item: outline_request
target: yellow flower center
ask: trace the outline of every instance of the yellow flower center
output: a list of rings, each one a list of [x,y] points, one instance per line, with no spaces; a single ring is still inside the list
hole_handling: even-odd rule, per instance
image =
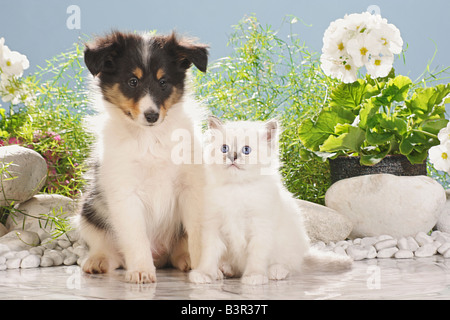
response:
[[[385,47],[388,43],[386,38],[382,37],[381,40],[383,41],[383,45],[385,45]]]
[[[341,52],[344,48],[344,46],[342,42],[341,41],[338,45],[338,48]]]
[[[350,64],[346,64],[344,68],[348,71],[352,70],[351,69],[351,65]]]
[[[442,158],[442,159],[446,160],[448,158],[448,154],[445,152],[443,152],[441,156]]]
[[[366,54],[368,51],[368,49],[364,47],[363,46],[360,50],[361,55],[364,55],[362,56],[366,55]]]
[[[7,59],[6,64],[8,67],[12,65],[11,61],[9,59],[8,61]]]
[[[375,59],[374,65],[375,63],[376,66],[380,66],[381,64],[381,60],[379,59]]]

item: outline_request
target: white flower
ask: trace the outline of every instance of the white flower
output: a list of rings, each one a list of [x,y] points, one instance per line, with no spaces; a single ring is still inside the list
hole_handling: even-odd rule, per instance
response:
[[[384,54],[381,54],[377,55],[372,55],[369,60],[365,65],[368,73],[369,73],[372,78],[386,77],[389,73],[392,68],[394,57],[392,54],[382,55]]]
[[[381,50],[381,46],[380,42],[369,34],[359,34],[354,38],[347,42],[347,50],[349,54],[352,58],[355,63],[356,67],[361,67],[365,65],[369,60],[370,55],[379,55]]]
[[[438,138],[441,143],[442,144],[447,143],[445,142],[450,141],[450,122],[449,122],[446,127],[441,129],[438,134]]]
[[[25,69],[29,68],[29,62],[26,56],[16,51],[11,51],[8,46],[4,45],[4,41],[3,37],[0,41],[0,69],[2,73],[8,76],[12,76],[21,77]]]
[[[325,74],[331,77],[336,78],[346,83],[350,83],[356,81],[357,77],[357,69],[352,61],[351,57],[345,56],[335,56],[324,54],[322,54],[320,59],[322,68]]]
[[[447,141],[446,143],[431,147],[429,150],[429,154],[430,162],[434,165],[435,169],[442,171],[449,172],[450,168],[450,141]]]
[[[358,68],[365,66],[369,74],[373,77],[382,77],[387,76],[392,68],[395,54],[401,53],[403,41],[400,36],[400,32],[394,25],[390,24],[379,15],[373,15],[367,12],[359,14],[353,14],[347,15],[342,19],[331,22],[324,34],[321,60],[322,64],[322,68],[327,75],[341,80],[345,82],[350,82],[355,81]]]

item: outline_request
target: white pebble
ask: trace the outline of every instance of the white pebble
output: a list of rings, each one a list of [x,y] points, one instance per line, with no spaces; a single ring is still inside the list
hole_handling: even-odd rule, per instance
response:
[[[389,247],[391,248],[386,248],[379,251],[378,250],[377,257],[380,258],[389,258],[393,257],[395,253],[399,251],[400,250],[396,247]]]
[[[51,240],[53,239],[47,239],[49,240],[45,243],[41,245],[44,246],[46,248],[51,250],[55,248],[57,244],[56,241]]]
[[[375,247],[371,245],[371,246],[368,247],[369,250],[367,256],[368,259],[372,259],[376,257],[377,257],[377,251]]]
[[[338,254],[347,256],[347,254],[345,250],[342,246],[335,246],[335,249],[334,247],[333,251]]]
[[[8,259],[6,262],[6,267],[9,269],[16,269],[20,267],[21,258],[13,258],[12,259]]]
[[[395,247],[397,244],[397,240],[395,239],[385,239],[387,240],[382,240],[375,243],[375,247],[377,251],[379,251],[388,248]]]
[[[16,252],[14,251],[9,251],[10,252],[6,252],[4,255],[3,253],[3,258],[4,256],[7,260],[12,259],[16,257]]]
[[[30,254],[33,254],[41,256],[43,255],[44,249],[41,247],[34,247],[29,250]]]
[[[7,268],[6,264],[0,264],[0,271],[3,271],[7,269]]]
[[[436,252],[437,250],[435,246],[431,243],[429,243],[422,246],[415,251],[415,256],[418,257],[429,257],[433,256]]]
[[[40,266],[43,267],[48,267],[53,266],[54,262],[53,264],[53,259],[52,259],[48,256],[44,255],[41,259],[40,262]]]
[[[408,243],[408,242],[407,238],[403,237],[399,239],[398,240],[397,247],[401,250],[410,250]]]
[[[439,253],[443,255],[449,248],[450,250],[450,242],[445,242],[447,243],[442,244],[437,250]]]
[[[375,244],[375,243],[379,241],[376,237],[364,237],[366,238],[362,238],[360,243],[362,244],[360,245],[367,246],[371,246]]]
[[[444,258],[450,258],[450,249],[446,251],[445,252],[443,255]]]
[[[28,250],[22,250],[18,252],[16,252],[15,257],[18,258],[22,259],[29,255],[30,254]]]
[[[421,247],[425,245],[433,242],[433,241],[432,237],[428,235],[424,232],[419,232],[415,237],[415,239],[417,242]]]
[[[347,248],[346,251],[348,255],[356,261],[366,259],[369,252],[369,249],[360,245],[352,245]]]
[[[393,237],[389,235],[381,235],[377,237],[377,240],[380,241],[389,239],[393,239]]]
[[[22,268],[34,268],[39,267],[41,260],[40,256],[32,254],[27,256],[23,259],[22,260],[20,266]]]
[[[395,253],[394,257],[398,259],[405,259],[412,258],[414,257],[414,253],[412,251],[404,249],[401,249]]]
[[[58,245],[62,248],[65,249],[71,246],[71,245],[70,241],[63,239],[61,239],[57,241]]]
[[[4,254],[5,253],[10,251],[10,249],[7,245],[3,244],[0,244],[0,255]]]
[[[63,263],[65,264],[63,265],[71,265],[76,264],[78,257],[74,254],[70,254],[72,255],[69,255],[65,258]]]
[[[58,266],[62,264],[63,264],[64,258],[62,253],[58,251],[54,250],[49,251],[51,252],[46,253],[48,257],[50,257],[53,261],[53,265]]]
[[[73,251],[73,253],[80,257],[81,257],[87,254],[88,251],[87,248],[86,248],[82,246],[80,246],[76,247]],[[343,247],[344,250],[347,247]],[[348,244],[347,245],[348,247]]]
[[[5,264],[6,260],[7,259],[3,256],[0,256],[0,265]]]
[[[419,247],[419,245],[415,239],[411,236],[410,235],[407,239],[408,243],[408,249],[412,251],[416,251]]]

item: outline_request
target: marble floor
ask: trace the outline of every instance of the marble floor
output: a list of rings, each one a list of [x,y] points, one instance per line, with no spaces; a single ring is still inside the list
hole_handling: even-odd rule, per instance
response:
[[[283,281],[271,281],[268,285],[256,286],[242,285],[238,279],[228,279],[214,284],[196,285],[187,282],[187,274],[171,269],[157,270],[158,283],[153,284],[137,285],[123,282],[124,270],[118,270],[108,275],[89,275],[82,273],[78,266],[67,266],[27,269],[15,269],[0,271],[0,300],[11,299],[41,299],[46,300],[87,299],[115,299],[206,300],[233,300],[237,299],[254,300],[328,299],[450,299],[450,259],[444,259],[440,255],[429,258],[419,258],[403,260],[387,259],[373,259],[354,262],[352,270],[341,273],[321,272],[312,272],[295,276]]]

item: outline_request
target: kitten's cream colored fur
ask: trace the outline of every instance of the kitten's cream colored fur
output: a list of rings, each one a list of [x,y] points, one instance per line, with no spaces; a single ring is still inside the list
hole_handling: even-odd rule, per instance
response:
[[[348,267],[351,263],[350,259],[338,256],[311,254],[309,239],[303,224],[301,211],[291,193],[284,187],[279,173],[278,138],[278,121],[260,122],[241,121],[223,124],[218,118],[210,117],[204,153],[204,159],[206,164],[205,209],[202,225],[202,250],[199,266],[190,273],[190,281],[197,283],[208,283],[226,276],[242,276],[242,282],[248,284],[264,284],[271,280],[285,279],[289,273],[299,271],[305,263],[316,264],[331,264],[337,267]]]

